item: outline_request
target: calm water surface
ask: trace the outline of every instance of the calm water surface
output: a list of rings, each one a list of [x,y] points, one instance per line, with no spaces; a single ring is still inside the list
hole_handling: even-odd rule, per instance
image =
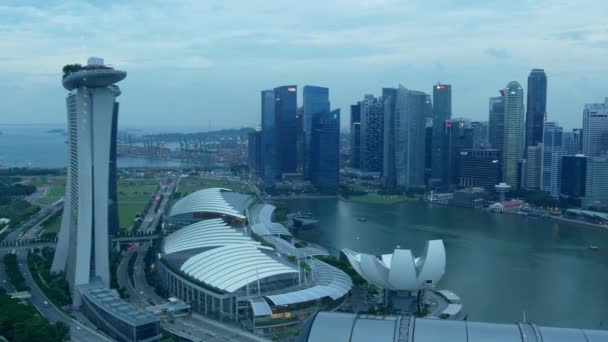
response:
[[[65,142],[67,138],[64,134],[49,133],[49,129],[63,129],[64,127],[56,125],[0,125],[0,162],[0,166],[21,167],[50,168],[62,168],[66,166],[67,160],[67,149],[68,145]],[[125,157],[119,157],[117,161],[119,167],[139,167],[143,168],[150,167],[181,167],[185,165],[177,161],[161,160],[154,160],[141,158]]]
[[[376,254],[390,253],[397,245],[412,250],[418,257],[428,239],[443,239],[446,247],[447,259],[446,273],[439,287],[453,290],[461,297],[471,320],[505,322],[522,321],[524,310],[528,320],[540,325],[608,329],[608,232],[569,224],[509,215],[493,214],[471,209],[433,206],[418,202],[410,202],[393,205],[370,204],[347,202],[336,199],[295,199],[284,202],[294,211],[311,212],[320,222],[318,230],[303,233],[301,237],[317,241],[324,246],[334,249],[346,248]],[[587,247],[591,244],[599,246],[600,251],[592,251]],[[365,217],[368,222],[358,222],[357,217]]]

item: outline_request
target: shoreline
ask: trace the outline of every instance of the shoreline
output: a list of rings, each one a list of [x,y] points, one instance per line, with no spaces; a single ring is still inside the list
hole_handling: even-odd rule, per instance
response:
[[[283,196],[271,197],[272,200],[307,199],[331,199],[335,198],[341,201],[355,203],[385,205],[392,205],[411,202],[422,202],[428,205],[437,204],[428,202],[415,198],[411,198],[401,199],[393,202],[373,201],[367,201],[363,199],[350,199],[340,195],[297,195],[295,196]],[[551,221],[563,222],[580,225],[588,228],[608,231],[608,226],[579,220],[562,217],[549,216],[545,217],[541,216],[539,217],[534,217],[537,219]],[[498,213],[487,210],[485,211],[494,214],[504,214],[524,217],[528,216],[518,214],[513,212],[506,212]],[[467,208],[471,209],[484,211],[487,208]],[[445,204],[441,204],[447,207],[462,208]]]

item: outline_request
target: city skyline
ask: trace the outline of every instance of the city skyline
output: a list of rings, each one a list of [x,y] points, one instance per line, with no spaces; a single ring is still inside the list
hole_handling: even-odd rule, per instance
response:
[[[62,123],[63,104],[53,83],[65,60],[80,60],[89,55],[105,55],[118,67],[133,70],[123,87],[131,95],[121,108],[129,115],[120,120],[120,128],[152,129],[151,122],[168,129],[190,131],[259,125],[257,91],[284,84],[316,84],[332,89],[332,107],[344,109],[367,93],[377,93],[381,88],[400,83],[426,91],[438,81],[453,84],[453,116],[487,120],[487,100],[511,80],[519,81],[527,95],[526,78],[532,68],[544,68],[551,83],[547,99],[547,117],[567,129],[581,127],[579,116],[585,105],[605,98],[601,76],[608,68],[601,58],[605,53],[607,31],[601,26],[603,2],[587,0],[582,4],[519,3],[506,11],[499,3],[431,4],[382,1],[335,2],[319,6],[300,4],[267,5],[262,3],[204,4],[186,2],[168,5],[147,3],[143,12],[140,3],[107,5],[102,9],[89,4],[25,3],[10,2],[0,8],[0,13],[12,23],[0,34],[4,56],[0,76],[6,88],[0,98],[5,103],[2,123]],[[278,12],[286,13],[280,20],[265,20]],[[419,22],[428,22],[430,14],[436,24],[432,29]],[[154,32],[142,32],[139,27],[154,27]],[[237,90],[241,101],[229,101]],[[320,14],[327,11],[333,13],[324,20]],[[568,60],[549,57],[568,54]],[[344,129],[349,121],[346,113],[342,121]],[[305,18],[315,17],[314,28]],[[361,41],[366,41],[366,49],[361,49]],[[201,101],[181,101],[185,97]],[[450,43],[438,47],[438,41]]]

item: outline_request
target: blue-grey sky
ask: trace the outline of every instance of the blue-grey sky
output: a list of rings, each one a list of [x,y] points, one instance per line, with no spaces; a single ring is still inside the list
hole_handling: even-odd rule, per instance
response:
[[[128,71],[128,78],[119,84],[122,89],[120,126],[125,127],[164,127],[168,130],[207,130],[211,121],[213,128],[257,126],[260,118],[260,90],[286,84],[329,86],[332,108],[343,108],[343,125],[348,119],[349,106],[367,93],[379,94],[381,87],[402,85],[430,93],[432,85],[439,81],[453,84],[453,115],[487,121],[488,97],[493,96],[512,79],[526,87],[527,75],[532,68],[544,68],[548,76],[548,116],[568,128],[580,127],[583,103],[601,102],[608,93],[606,78],[608,71],[608,0],[458,0],[373,0],[239,1],[155,0],[111,1],[1,0],[0,8],[0,123],[65,123],[65,90],[60,86],[61,69],[64,64],[84,61],[92,55],[105,57],[107,63]]]

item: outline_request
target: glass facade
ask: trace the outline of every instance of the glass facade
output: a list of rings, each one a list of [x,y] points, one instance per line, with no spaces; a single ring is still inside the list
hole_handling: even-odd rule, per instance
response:
[[[378,172],[382,171],[383,163],[383,141],[384,119],[384,111],[382,98],[377,98],[372,95],[365,95],[364,99],[360,103],[361,125],[361,165],[360,169],[365,172]]]
[[[310,165],[311,180],[314,185],[320,188],[337,188],[339,184],[339,169],[340,121],[340,109],[334,111],[321,113],[314,116],[311,125],[311,134]]]
[[[539,143],[543,143],[543,127],[546,117],[547,83],[547,78],[543,69],[533,69],[528,78],[526,118],[525,149],[529,146],[534,146]]]
[[[441,185],[445,186],[449,185],[449,139],[446,122],[452,118],[451,85],[447,84],[438,84],[433,87],[433,107],[432,111],[433,123],[432,152],[432,178],[439,181]]]
[[[350,120],[350,149],[351,153],[350,166],[353,168],[358,169],[360,168],[361,150],[361,107],[360,103],[350,106],[351,113]]]
[[[303,90],[304,132],[304,175],[305,179],[313,180],[311,165],[318,162],[313,160],[316,157],[312,147],[312,137],[314,129],[313,126],[313,121],[320,117],[326,117],[330,111],[329,92],[329,88],[314,86],[304,86]]]
[[[296,145],[297,135],[297,87],[296,85],[280,86],[274,89],[275,105],[276,136],[276,147],[278,151],[276,157],[278,157],[278,170],[281,175],[284,173],[295,173],[297,170],[297,149]]]
[[[497,97],[493,97],[489,99],[489,140],[490,146],[494,149],[501,151],[503,150],[504,134],[504,96]]]

